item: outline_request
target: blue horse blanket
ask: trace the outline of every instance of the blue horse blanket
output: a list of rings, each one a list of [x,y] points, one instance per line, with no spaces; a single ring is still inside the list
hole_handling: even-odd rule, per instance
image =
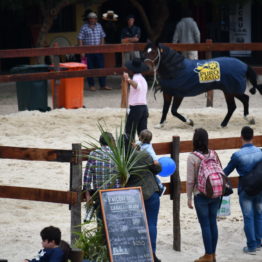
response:
[[[200,60],[180,59],[178,63],[175,65],[171,62],[177,59],[174,58],[180,56],[180,54],[171,52],[169,54],[174,57],[166,60],[163,53],[163,61],[161,61],[159,69],[160,80],[160,84],[164,91],[165,92],[171,95],[184,97],[193,96],[206,92],[212,89],[219,89],[230,94],[241,94],[245,92],[246,86],[246,74],[248,66],[244,63],[236,58],[224,57],[215,58],[207,60]]]

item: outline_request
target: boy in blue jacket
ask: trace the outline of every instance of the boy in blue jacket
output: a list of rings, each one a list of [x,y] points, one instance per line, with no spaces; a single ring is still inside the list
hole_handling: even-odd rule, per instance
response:
[[[40,235],[42,239],[42,245],[43,249],[41,249],[38,253],[36,257],[31,260],[27,259],[24,260],[24,262],[63,262],[64,260],[64,253],[62,249],[59,246],[61,239],[61,233],[60,229],[52,226],[51,226],[44,228],[40,233]]]

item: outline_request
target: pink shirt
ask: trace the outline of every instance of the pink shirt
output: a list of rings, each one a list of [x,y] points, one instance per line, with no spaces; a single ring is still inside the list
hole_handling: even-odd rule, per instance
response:
[[[143,105],[147,105],[147,94],[148,86],[146,81],[144,77],[140,73],[138,74],[134,74],[134,75],[132,79],[134,81],[137,83],[137,88],[135,88],[130,85],[130,89],[128,101],[129,102],[129,106]]]

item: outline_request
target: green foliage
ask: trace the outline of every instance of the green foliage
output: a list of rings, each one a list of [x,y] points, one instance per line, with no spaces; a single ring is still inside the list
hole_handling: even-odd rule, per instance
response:
[[[87,259],[93,262],[104,262],[109,261],[107,245],[106,244],[106,239],[103,225],[101,224],[100,223],[98,227],[94,221],[90,221],[85,223],[83,227],[82,232],[78,234],[78,238],[75,244],[76,247],[81,249],[84,253],[84,259]]]
[[[114,162],[116,169],[116,174],[111,177],[109,181],[107,181],[103,186],[107,185],[117,178],[120,180],[122,188],[124,187],[129,179],[130,175],[136,175],[143,170],[146,166],[137,166],[137,162],[145,155],[141,151],[138,155],[136,148],[131,145],[131,143],[128,144],[128,148],[124,145],[126,144],[125,139],[122,123],[119,130],[116,130],[115,135],[114,141],[109,135],[106,127],[106,123],[98,123],[98,128],[105,141],[106,141],[112,152],[107,153],[108,157]],[[95,138],[88,135],[94,142],[87,142],[87,146],[83,145],[83,147],[89,148],[100,149],[99,141]],[[105,161],[104,159],[100,158],[95,158],[96,160]],[[91,158],[90,155],[86,157]]]

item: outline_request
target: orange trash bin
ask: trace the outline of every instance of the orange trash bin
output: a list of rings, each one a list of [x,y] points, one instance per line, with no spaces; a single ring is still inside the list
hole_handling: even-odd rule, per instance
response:
[[[56,90],[57,108],[62,108],[71,109],[82,108],[83,106],[84,81],[84,77],[78,77],[74,78],[70,78],[60,79],[60,85],[55,88],[59,88]],[[59,66],[67,71],[74,71],[83,70],[87,68],[87,65],[80,63],[72,62],[69,62],[65,63],[60,63]],[[54,108],[55,86],[55,82],[53,79],[51,82],[52,92],[53,102],[53,106]]]

